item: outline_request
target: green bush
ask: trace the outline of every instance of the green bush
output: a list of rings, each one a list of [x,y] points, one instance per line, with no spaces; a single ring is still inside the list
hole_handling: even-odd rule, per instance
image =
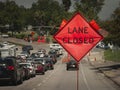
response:
[[[21,39],[23,39],[26,35],[22,33],[23,34],[16,34],[16,38]]]
[[[115,50],[113,51],[109,49],[107,50],[105,50],[104,54],[105,60],[113,61],[120,62],[120,50]]]

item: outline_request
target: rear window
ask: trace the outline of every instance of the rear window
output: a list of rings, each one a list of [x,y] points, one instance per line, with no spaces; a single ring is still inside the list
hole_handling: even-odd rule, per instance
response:
[[[4,62],[2,58],[0,58],[0,64],[3,64]]]
[[[7,65],[13,65],[13,63],[14,63],[12,59],[7,58],[4,60]]]
[[[4,59],[0,59],[0,63],[2,64],[13,65],[14,61],[13,63],[13,59],[6,58]]]

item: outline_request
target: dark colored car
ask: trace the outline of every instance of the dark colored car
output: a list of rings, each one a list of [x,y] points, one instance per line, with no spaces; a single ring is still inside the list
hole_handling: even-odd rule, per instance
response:
[[[58,56],[57,50],[53,49],[52,49],[47,53],[50,55],[55,55],[57,58]]]
[[[25,51],[30,54],[30,50],[33,50],[33,46],[31,45],[26,45],[22,47],[22,51]]]
[[[0,58],[0,83],[2,81],[11,82],[15,85],[17,85],[19,82],[20,84],[23,83],[23,68],[19,66],[19,65],[15,57],[7,57],[5,58]]]
[[[48,56],[52,59],[54,65],[57,61],[57,59],[56,55],[52,54]]]
[[[70,61],[66,63],[66,70],[73,69],[77,69],[75,70],[79,69],[76,61],[74,60],[70,60]]]
[[[23,52],[24,51],[29,50],[33,50],[33,46],[31,45],[26,45],[22,47]]]
[[[54,69],[54,65],[52,59],[53,58],[47,57],[45,59],[46,61],[48,70],[53,70]]]
[[[29,56],[32,58],[39,58],[41,56],[37,53],[33,53]]]

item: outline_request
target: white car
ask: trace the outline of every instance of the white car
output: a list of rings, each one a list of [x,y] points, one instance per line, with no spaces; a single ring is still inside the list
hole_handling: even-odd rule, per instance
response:
[[[1,37],[6,38],[8,38],[10,36],[6,34],[2,34]]]
[[[36,73],[35,71],[35,67],[33,63],[29,62],[24,62],[19,64],[26,65],[27,67],[30,71],[31,76],[34,77],[35,77]]]
[[[50,44],[50,49],[62,49],[62,46],[61,45],[57,43],[52,43],[54,44]]]

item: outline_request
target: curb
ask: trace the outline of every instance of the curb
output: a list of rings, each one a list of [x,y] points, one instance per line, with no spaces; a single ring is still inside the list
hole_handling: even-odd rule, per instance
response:
[[[120,83],[113,79],[111,78],[113,77],[108,76],[102,69],[98,68],[99,71],[101,72],[109,79],[119,86],[120,86]]]

